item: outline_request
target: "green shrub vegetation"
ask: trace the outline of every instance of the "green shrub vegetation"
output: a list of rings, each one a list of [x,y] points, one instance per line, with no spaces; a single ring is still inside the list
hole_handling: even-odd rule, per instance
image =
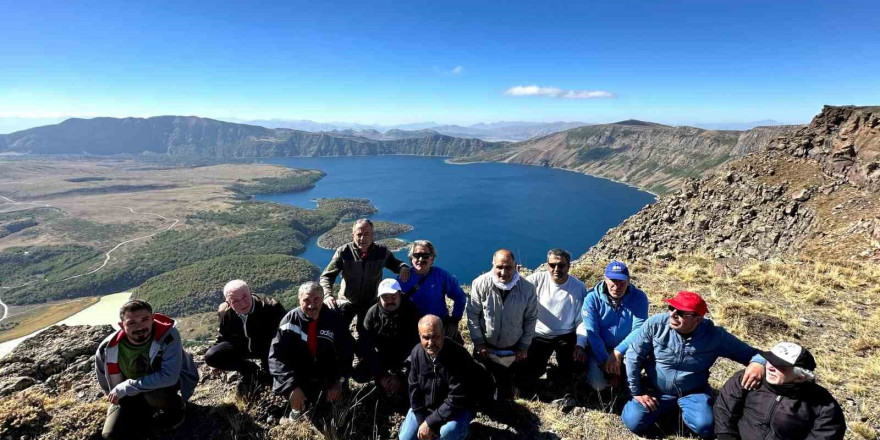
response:
[[[3,300],[9,304],[26,304],[86,296],[109,294],[135,288],[153,277],[202,261],[233,255],[247,255],[253,258],[260,255],[273,254],[293,255],[303,251],[308,237],[328,230],[343,218],[367,215],[376,211],[367,199],[330,199],[319,201],[318,207],[312,210],[264,202],[242,202],[225,211],[207,211],[194,214],[187,218],[187,228],[163,232],[133,248],[103,269],[96,273],[62,282],[36,282],[23,287],[3,292]],[[101,253],[91,248],[94,268]],[[26,268],[32,264],[20,260],[14,267]],[[54,270],[48,269],[43,273],[53,273],[53,281],[58,279]],[[72,265],[65,274],[73,274]],[[88,272],[86,267],[77,273]]]
[[[330,230],[319,237],[317,244],[321,247],[327,249],[332,249],[340,246],[352,240],[352,229],[354,222],[344,222],[337,225]],[[374,240],[378,241],[387,238],[391,238],[414,229],[411,225],[382,221],[373,221],[374,233]]]
[[[257,194],[265,194],[294,192],[309,189],[314,187],[315,183],[327,174],[319,170],[292,169],[289,174],[283,177],[277,177],[257,178],[250,182],[238,182],[232,185],[230,189],[235,192],[238,198],[247,199]]]
[[[287,255],[232,255],[201,261],[151,278],[133,291],[133,297],[147,300],[157,311],[175,316],[182,316],[216,310],[217,306],[223,302],[222,289],[225,283],[233,279],[244,279],[254,293],[277,296],[288,309],[296,304],[296,290],[301,283],[311,280],[317,280],[319,273],[318,268],[307,260]]]
[[[97,250],[86,246],[76,245],[55,246],[13,247],[0,252],[0,279],[3,287],[9,287],[16,286],[35,279],[41,280],[46,277],[56,281],[83,271],[87,271],[89,266],[99,264],[101,253]],[[4,292],[4,299],[15,291],[8,293]]]

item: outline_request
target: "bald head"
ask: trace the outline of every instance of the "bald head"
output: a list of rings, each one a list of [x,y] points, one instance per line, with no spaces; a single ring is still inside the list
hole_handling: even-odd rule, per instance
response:
[[[492,270],[495,277],[502,283],[509,283],[513,278],[516,271],[516,264],[514,256],[510,250],[504,249],[500,249],[493,254],[492,266]]]
[[[444,344],[445,332],[442,321],[437,315],[426,315],[418,322],[418,328],[421,346],[432,358],[438,355]]]
[[[246,314],[250,312],[252,305],[252,294],[246,283],[242,280],[234,280],[227,282],[223,289],[224,298],[227,304],[237,313],[242,314]]]

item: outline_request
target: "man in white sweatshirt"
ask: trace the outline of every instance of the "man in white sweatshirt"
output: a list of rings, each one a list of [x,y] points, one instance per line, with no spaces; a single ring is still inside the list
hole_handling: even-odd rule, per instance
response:
[[[550,356],[555,352],[560,375],[565,378],[572,373],[582,370],[585,359],[585,351],[582,345],[578,345],[576,331],[583,326],[581,315],[582,304],[587,292],[584,283],[569,274],[571,254],[565,250],[557,248],[549,251],[547,255],[547,271],[538,271],[528,276],[527,280],[535,286],[538,302],[538,321],[535,328],[535,335],[529,348],[527,370],[526,376],[532,384],[545,373]],[[580,364],[580,368],[575,367]]]

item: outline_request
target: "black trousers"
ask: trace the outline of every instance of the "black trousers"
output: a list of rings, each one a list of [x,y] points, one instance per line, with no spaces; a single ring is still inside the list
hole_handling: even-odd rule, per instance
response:
[[[567,334],[556,336],[535,336],[533,339],[528,351],[528,358],[523,373],[525,379],[531,381],[535,381],[545,373],[551,355],[555,352],[557,363],[561,374],[570,374],[576,371],[576,364],[573,359],[573,355],[576,344],[576,333],[572,332]],[[585,368],[581,362],[580,369]]]
[[[475,355],[475,359],[492,375],[495,381],[496,389],[496,400],[508,400],[514,398],[514,386],[522,379],[523,373],[526,363],[522,362],[513,362],[510,366],[505,367],[493,361],[487,357],[483,357]],[[499,350],[515,350],[511,347]],[[487,348],[498,350],[497,348],[491,347]]]
[[[179,420],[183,409],[183,400],[178,393],[179,385],[158,389],[132,396],[127,396],[120,399],[119,404],[110,406],[102,431],[102,439],[109,440],[146,439],[153,429],[162,427],[154,426],[152,418],[157,410],[163,410],[170,420]]]
[[[229,342],[220,342],[208,350],[204,356],[204,360],[207,365],[213,368],[226,371],[237,371],[243,374],[255,374],[259,372],[260,368],[253,362],[248,359],[258,359],[256,355],[250,353],[243,347],[239,347]],[[263,371],[268,371],[268,358],[260,358],[260,363]]]

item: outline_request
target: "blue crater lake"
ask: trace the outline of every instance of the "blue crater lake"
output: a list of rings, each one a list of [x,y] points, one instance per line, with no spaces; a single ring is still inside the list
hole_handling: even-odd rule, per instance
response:
[[[415,229],[398,237],[404,240],[429,239],[437,246],[438,256],[435,264],[453,273],[461,283],[467,283],[490,268],[492,253],[499,248],[509,248],[514,252],[519,263],[532,269],[545,261],[548,249],[559,247],[569,250],[576,258],[585,252],[601,238],[608,229],[617,225],[655,199],[653,195],[622,184],[573,172],[539,167],[494,163],[448,164],[441,158],[410,156],[369,156],[361,157],[285,158],[263,161],[292,168],[320,169],[328,174],[312,190],[294,193],[260,195],[255,199],[309,208],[315,208],[315,198],[369,198],[379,211],[372,219],[411,224]],[[332,251],[318,247],[314,236],[301,256],[323,269],[332,255]],[[405,262],[406,250],[395,254]]]

